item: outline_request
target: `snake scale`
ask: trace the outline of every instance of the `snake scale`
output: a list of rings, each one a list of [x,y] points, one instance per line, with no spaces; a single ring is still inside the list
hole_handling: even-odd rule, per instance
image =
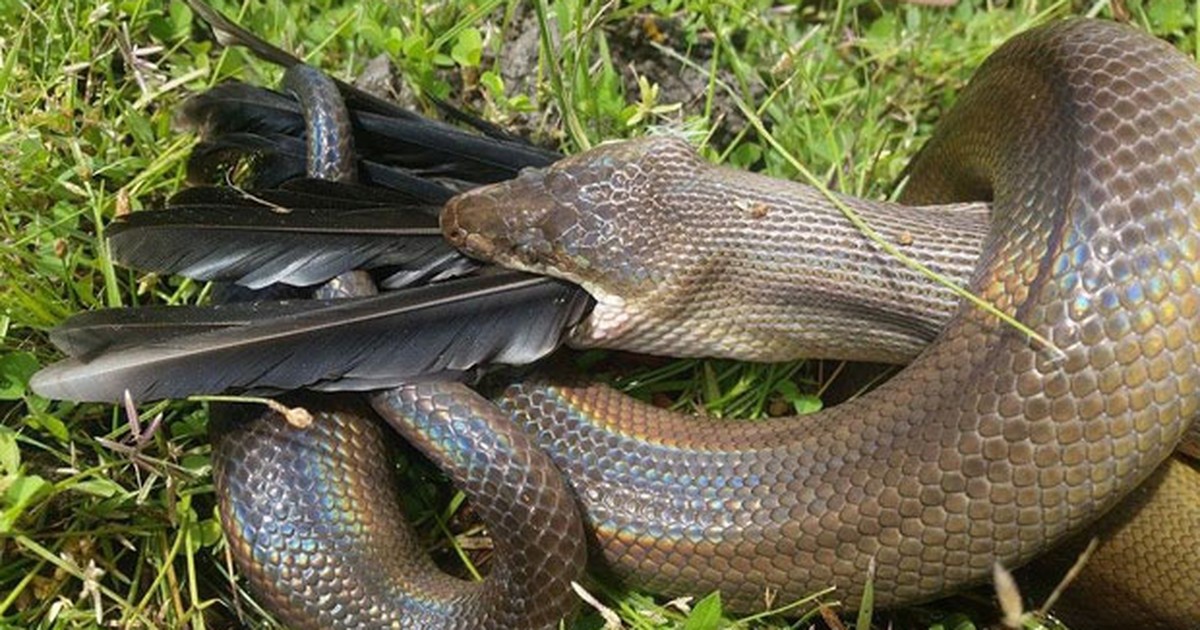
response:
[[[1195,471],[1179,461],[1162,467],[1200,409],[1200,210],[1194,195],[1200,175],[1200,71],[1172,48],[1125,26],[1077,19],[1035,29],[1008,42],[985,63],[912,165],[905,203],[991,202],[924,209],[841,198],[890,240],[1050,340],[1047,348],[904,269],[856,231],[824,196],[794,184],[708,166],[682,141],[658,138],[609,145],[451,200],[441,216],[447,239],[467,252],[500,264],[577,282],[595,296],[596,308],[572,333],[571,343],[676,355],[778,360],[804,354],[912,363],[870,394],[812,416],[743,423],[688,418],[640,403],[603,385],[543,376],[512,384],[492,403],[458,383],[420,382],[372,394],[374,411],[441,466],[467,493],[497,542],[493,573],[477,584],[435,573],[398,513],[387,464],[388,434],[352,399],[299,400],[316,414],[315,426],[298,430],[272,416],[221,423],[214,443],[227,532],[250,580],[287,622],[297,627],[555,627],[575,606],[568,584],[581,576],[585,554],[623,582],[667,595],[720,591],[731,610],[761,609],[767,592],[783,603],[835,584],[846,601],[857,601],[872,564],[876,602],[887,607],[922,601],[987,579],[996,563],[1016,566],[1089,526],[1144,480],[1195,500]],[[1163,510],[1157,529],[1181,529],[1183,572],[1154,591],[1163,628],[1200,622],[1196,593],[1195,568],[1195,510]]]

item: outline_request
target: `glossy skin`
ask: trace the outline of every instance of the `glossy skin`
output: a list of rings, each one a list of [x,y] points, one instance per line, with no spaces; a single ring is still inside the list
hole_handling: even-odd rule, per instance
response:
[[[460,384],[403,387],[380,395],[374,404],[387,406],[386,417],[401,434],[451,475],[489,531],[507,533],[495,541],[495,559],[484,582],[471,582],[439,572],[400,508],[400,487],[393,467],[395,435],[359,400],[327,396],[287,402],[304,405],[315,415],[312,427],[296,428],[275,412],[256,418],[231,418],[228,410],[218,410],[213,434],[214,468],[224,530],[242,573],[262,599],[289,627],[318,629],[377,627],[462,629],[471,628],[552,628],[573,609],[574,595],[569,583],[582,577],[586,540],[572,493],[544,453],[491,404]]]
[[[870,395],[814,416],[744,424],[690,419],[642,404],[604,386],[547,379],[514,385],[499,399],[500,413],[451,384],[404,388],[374,397],[376,409],[444,463],[458,480],[548,509],[529,522],[556,523],[571,501],[528,499],[558,469],[582,507],[587,534],[606,567],[629,584],[666,594],[700,594],[719,588],[730,610],[761,609],[768,590],[783,603],[835,584],[843,600],[855,602],[873,560],[877,604],[891,606],[926,600],[986,579],[996,562],[1015,566],[1092,524],[1166,460],[1200,408],[1200,207],[1192,196],[1200,183],[1200,78],[1194,65],[1167,46],[1122,26],[1073,20],[1016,37],[986,63],[914,165],[907,199],[921,203],[993,199],[987,234],[974,230],[979,211],[967,208],[950,246],[935,232],[917,231],[915,239],[953,277],[968,277],[961,264],[973,238],[984,254],[969,278],[972,291],[1053,341],[1056,350],[1041,347],[979,310],[963,308],[905,371]],[[723,172],[708,177],[675,141],[654,141],[579,156],[547,174],[461,197],[447,208],[444,222],[449,238],[478,254],[506,263],[579,281],[595,294],[602,308],[575,335],[576,343],[657,351],[777,359],[770,343],[748,342],[774,323],[731,330],[716,321],[755,322],[757,302],[745,298],[722,303],[701,288],[726,283],[762,289],[763,304],[804,288],[772,258],[749,253],[764,242],[800,243],[799,230],[815,227],[833,254],[851,257],[851,278],[886,278],[880,295],[918,296],[936,312],[946,298],[901,270],[887,275],[888,260],[858,237],[835,231],[837,211],[781,182]],[[631,163],[702,194],[669,195],[650,203],[608,194],[599,203],[579,181],[609,182]],[[551,627],[569,597],[510,597],[533,605],[504,627]],[[920,305],[899,320],[889,360],[903,360],[920,349]],[[479,600],[456,612],[468,627],[493,625],[496,600]],[[1186,591],[1179,602],[1160,602],[1181,626],[1200,618]],[[661,221],[632,222],[591,211],[649,207]],[[491,530],[501,549],[532,531],[493,523]],[[772,215],[812,211],[829,218],[795,225]],[[695,210],[717,213],[709,226],[681,225]],[[488,214],[500,207],[524,209],[515,223]],[[544,567],[556,564],[520,551],[510,556]],[[512,504],[495,512],[500,524],[519,516]],[[692,315],[695,305],[713,307],[721,316]],[[449,588],[434,592],[439,602],[455,600]],[[690,239],[653,241],[666,233],[691,235]],[[896,229],[921,229],[920,216]],[[865,214],[878,213],[868,204],[852,203]],[[582,554],[559,556],[563,568]]]
[[[310,66],[299,64],[286,69],[282,82],[283,87],[297,99],[305,118],[306,136],[309,140],[306,169],[310,177],[340,182],[355,182],[358,178],[357,160],[353,141],[354,137],[350,116],[341,98],[338,86],[324,73]]]

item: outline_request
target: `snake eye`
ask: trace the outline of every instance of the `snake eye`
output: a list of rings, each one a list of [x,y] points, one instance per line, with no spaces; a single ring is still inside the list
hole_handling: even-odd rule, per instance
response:
[[[553,252],[553,248],[541,230],[534,228],[528,228],[513,237],[513,254],[526,264],[534,264],[542,261]]]

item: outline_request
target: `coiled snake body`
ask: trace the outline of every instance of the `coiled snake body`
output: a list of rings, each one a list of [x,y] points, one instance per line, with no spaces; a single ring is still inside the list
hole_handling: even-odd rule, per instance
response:
[[[382,432],[350,403],[313,402],[319,423],[302,431],[277,422],[230,423],[214,437],[226,530],[249,578],[292,626],[321,628],[371,626],[549,628],[570,612],[587,540],[598,562],[625,582],[666,594],[721,592],[730,610],[761,609],[767,591],[783,603],[832,585],[846,601],[856,601],[873,563],[876,603],[889,606],[925,600],[986,579],[997,562],[1017,566],[1097,520],[1168,458],[1200,407],[1200,71],[1167,45],[1118,24],[1082,20],[1056,23],[1014,38],[987,61],[912,166],[904,201],[917,204],[988,201],[992,204],[917,209],[844,199],[889,240],[1051,341],[1048,348],[904,268],[862,235],[821,195],[786,182],[709,167],[678,139],[651,139],[607,146],[452,200],[441,216],[446,236],[463,250],[498,263],[578,282],[597,299],[596,309],[572,334],[574,343],[678,355],[777,360],[803,355],[913,362],[887,384],[859,399],[813,416],[748,423],[688,419],[632,400],[606,386],[545,378],[513,384],[493,405],[458,383],[419,383],[372,395],[373,409],[462,483],[497,542],[497,564],[484,583],[466,584],[434,572],[394,506]],[[1193,584],[1183,586],[1168,625],[1200,621]]]
[[[990,224],[969,286],[973,292],[1050,339],[1058,351],[1040,347],[977,308],[960,309],[934,343],[900,374],[872,394],[809,418],[734,425],[685,419],[633,402],[602,386],[519,385],[503,403],[565,470],[616,573],[665,593],[720,590],[736,608],[752,607],[771,588],[785,601],[831,583],[853,600],[872,558],[877,562],[876,598],[885,605],[924,599],[987,576],[995,562],[1017,565],[1104,512],[1166,457],[1198,411],[1200,376],[1200,212],[1197,200],[1200,83],[1195,65],[1162,43],[1113,24],[1071,20],[1018,36],[986,62],[913,165],[904,200],[914,203],[992,200]],[[918,282],[842,222],[836,212],[788,184],[707,168],[676,141],[645,141],[608,147],[452,201],[442,216],[447,235],[463,249],[507,265],[577,281],[597,297],[600,306],[577,334],[578,341],[680,354],[734,337],[728,355],[771,360],[783,344],[753,338],[779,321],[772,309],[810,290],[857,336],[857,315],[875,308],[873,292],[919,297],[936,306],[933,289],[896,290]],[[923,257],[953,275],[968,238],[953,216],[930,220],[952,229],[936,234],[898,210],[881,219],[885,234],[910,231]],[[838,274],[864,276],[865,296],[836,288]],[[806,287],[780,279],[806,277],[799,265],[817,267]],[[806,248],[832,250],[831,255],[803,260]],[[854,208],[871,219],[883,213],[867,203]],[[892,351],[888,333],[875,337]]]

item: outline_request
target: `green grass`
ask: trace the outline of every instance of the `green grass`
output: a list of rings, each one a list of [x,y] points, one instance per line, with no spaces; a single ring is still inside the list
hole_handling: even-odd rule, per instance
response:
[[[193,39],[189,12],[178,2],[131,0],[96,4],[66,0],[0,2],[0,240],[0,627],[231,627],[240,616],[251,628],[271,625],[233,579],[214,513],[203,407],[190,402],[142,407],[142,436],[118,409],[41,400],[26,389],[27,376],[56,357],[45,332],[73,312],[100,307],[195,301],[205,287],[178,279],[147,277],[114,266],[102,242],[104,226],[121,213],[154,207],[182,185],[182,163],[193,140],[171,130],[171,110],[186,96],[228,77],[274,85],[280,72],[237,52],[217,52]],[[338,76],[352,77],[377,53],[393,57],[411,93],[443,96],[567,152],[662,125],[684,130],[703,141],[710,158],[791,178],[796,172],[746,121],[758,118],[797,159],[838,190],[875,198],[887,197],[902,168],[981,59],[1016,31],[1071,10],[1066,3],[1022,2],[1017,9],[987,10],[966,4],[947,9],[851,1],[778,8],[762,1],[647,0],[616,5],[597,1],[563,2],[527,14],[520,3],[496,0],[382,3],[261,1],[217,4],[251,29]],[[631,370],[623,379],[637,395],[729,417],[813,408],[833,366],[750,366],[694,360]],[[641,595],[593,584],[588,587],[630,627],[721,628],[719,604],[709,599],[689,615]],[[1197,7],[1169,1],[1121,4],[1121,12],[1192,54],[1197,48]],[[512,42],[541,20],[550,28],[527,49],[530,72],[505,80],[495,63],[516,47]],[[969,627],[959,603],[924,608],[897,621],[898,627]],[[1113,8],[1097,3],[1082,12],[1111,17]],[[578,627],[600,628],[600,616],[589,612]],[[763,627],[792,627],[787,621],[765,620]],[[159,431],[144,427],[161,413]],[[842,602],[841,611],[854,612],[858,602]]]

